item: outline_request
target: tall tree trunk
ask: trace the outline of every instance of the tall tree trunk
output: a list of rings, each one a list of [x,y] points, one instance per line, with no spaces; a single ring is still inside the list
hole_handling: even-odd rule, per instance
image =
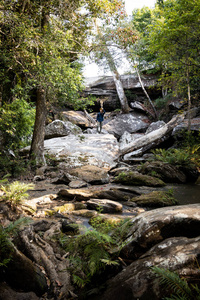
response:
[[[189,71],[189,67],[188,65],[187,76],[187,84],[188,100],[188,132],[192,131],[191,130],[191,100],[190,85],[190,81],[189,77],[190,79],[189,75],[190,77]]]
[[[144,91],[145,94],[154,112],[155,117],[158,121],[158,117],[157,112],[147,92],[145,88],[141,79],[141,77],[138,69],[136,65],[135,67],[138,77],[139,81],[143,91]]]
[[[130,111],[130,107],[129,107],[128,103],[124,90],[122,82],[120,78],[120,74],[118,72],[113,58],[112,55],[109,50],[107,46],[104,46],[107,48],[105,49],[106,53],[105,55],[109,66],[110,70],[112,74],[116,89],[120,102],[122,111],[123,113],[127,113]]]
[[[38,87],[37,92],[36,109],[36,113],[34,129],[31,147],[30,154],[36,161],[36,165],[41,166],[41,165],[45,165],[46,163],[44,155],[44,146],[45,126],[46,116],[47,112],[46,111],[46,97],[44,89],[40,87]]]

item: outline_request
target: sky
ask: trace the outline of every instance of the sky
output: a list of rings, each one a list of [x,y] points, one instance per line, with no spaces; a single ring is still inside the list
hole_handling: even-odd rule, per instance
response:
[[[141,8],[145,6],[152,8],[153,8],[156,2],[156,0],[125,0],[125,5],[126,11],[128,15],[131,15],[133,9],[137,8]],[[104,70],[99,69],[99,67],[94,63],[92,63],[86,62],[86,65],[84,69],[83,73],[85,77],[89,77],[105,75],[103,71]],[[106,75],[110,75],[108,72]]]

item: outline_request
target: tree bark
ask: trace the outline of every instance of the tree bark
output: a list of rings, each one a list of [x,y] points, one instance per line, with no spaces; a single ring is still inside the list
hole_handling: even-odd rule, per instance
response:
[[[158,121],[158,117],[157,112],[147,92],[145,88],[141,79],[141,77],[138,70],[137,66],[135,66],[139,81],[143,91],[144,91],[145,94],[154,112],[155,117]]]
[[[168,134],[170,134],[172,131],[174,127],[175,127],[184,120],[185,115],[184,114],[173,117],[167,124],[166,124],[160,128],[149,133],[137,139],[130,143],[122,149],[121,149],[120,153],[121,157],[123,155],[139,149],[142,148],[146,150],[150,150],[149,149],[154,147],[162,141],[161,139]]]
[[[47,115],[46,108],[46,97],[44,89],[40,88],[39,86],[37,90],[36,111],[35,123],[34,128],[32,142],[30,151],[30,155],[36,160],[36,165],[46,165],[46,163],[44,155],[44,143],[45,129],[46,113]]]
[[[118,72],[113,58],[107,46],[105,44],[106,50],[105,48],[106,54],[106,59],[108,63],[110,70],[112,74],[116,89],[120,101],[122,112],[124,113],[128,113],[130,110],[126,96],[124,90],[123,85],[120,79],[120,76]]]

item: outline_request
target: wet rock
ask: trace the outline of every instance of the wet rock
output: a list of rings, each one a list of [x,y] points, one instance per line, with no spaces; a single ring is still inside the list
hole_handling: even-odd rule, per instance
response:
[[[89,209],[93,209],[101,211],[103,213],[113,213],[122,212],[122,205],[119,203],[118,202],[106,199],[89,199],[91,200],[87,201],[87,206]]]
[[[156,187],[163,186],[166,184],[161,180],[159,179],[148,175],[144,175],[138,172],[128,171],[130,172],[124,172],[120,173],[117,177],[114,178],[113,182],[118,183],[130,185],[137,185],[154,186]]]

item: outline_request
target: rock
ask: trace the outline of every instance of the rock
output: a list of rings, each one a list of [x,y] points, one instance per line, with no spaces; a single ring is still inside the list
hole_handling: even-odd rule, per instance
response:
[[[110,168],[116,166],[116,162],[115,161],[118,157],[119,150],[119,146],[117,140],[113,135],[109,134],[105,134],[101,135],[97,134],[84,134],[80,135],[70,135],[66,137],[57,138],[46,140],[44,141],[45,153],[48,153],[48,155],[52,155],[55,159],[63,161],[66,163],[66,170],[69,166],[74,167],[86,165],[94,165],[99,167],[103,167]],[[57,167],[60,168],[60,165]]]
[[[91,199],[87,201],[87,207],[90,209],[94,209],[98,211],[98,210],[102,212],[103,213],[117,213],[122,212],[122,205],[119,203],[118,202],[106,199]]]
[[[86,218],[90,218],[89,219],[99,214],[98,213],[98,212],[93,210],[83,209],[79,210],[77,210],[72,212],[72,215],[79,216]]]
[[[135,261],[127,267],[116,276],[107,282],[107,287],[103,295],[97,297],[96,300],[103,300],[105,299],[114,300],[118,299],[123,300],[138,300],[136,299],[145,300],[149,299],[160,300],[167,296],[171,296],[171,292],[159,284],[159,280],[156,280],[156,275],[151,271],[151,267],[156,266],[178,273],[183,278],[187,278],[187,280],[195,282],[198,277],[199,272],[198,265],[193,262],[198,260],[200,245],[200,237],[190,239],[185,237],[173,237],[164,241],[153,247],[136,261]]]
[[[102,168],[100,168],[96,166],[88,165],[86,165],[79,168],[76,168],[72,169],[69,171],[71,175],[75,176],[91,184],[104,184],[109,182],[109,176],[106,170]]]
[[[120,136],[119,143],[120,150],[122,147],[122,150],[125,146],[126,145],[130,143],[134,140],[141,137],[141,136],[145,134],[140,133],[136,133],[132,134],[126,131],[125,131],[121,137]]]
[[[82,180],[74,180],[70,182],[69,185],[70,188],[79,188],[86,187],[87,186],[87,182],[86,182]]]
[[[145,133],[146,134],[150,133],[151,132],[160,128],[166,124],[164,121],[156,121],[158,122],[154,122],[150,124]]]
[[[44,294],[47,290],[47,284],[45,275],[42,272],[38,266],[34,265],[32,261],[23,254],[22,252],[18,251],[16,247],[14,247],[13,250],[12,255],[12,259],[5,269],[4,276],[4,280],[13,288],[17,290],[21,290],[25,292],[33,292],[37,295],[40,296]]]
[[[57,137],[67,136],[70,134],[81,134],[82,132],[82,130],[76,125],[68,121],[67,121],[56,120],[52,122],[45,127],[45,139],[49,139]]]
[[[136,185],[153,186],[157,187],[161,186],[164,186],[165,184],[163,181],[157,178],[147,175],[140,174],[139,172],[134,171],[128,171],[130,172],[125,172],[121,173],[116,177],[114,178],[113,182],[118,183],[130,185]]]
[[[64,121],[70,121],[70,122],[79,126],[82,128],[85,128],[90,127],[91,124],[86,117],[84,113],[85,112],[79,111],[64,111],[63,113],[62,111],[62,116],[61,116]]]
[[[115,138],[120,138],[123,134],[125,131],[130,133],[134,133],[138,131],[144,130],[149,126],[150,122],[147,116],[141,114],[136,112],[132,112],[134,113],[123,114],[119,114],[113,119],[104,125],[104,129],[110,133],[114,134]]]
[[[0,299],[3,300],[37,300],[42,299],[38,297],[37,297],[35,293],[31,292],[23,293],[25,292],[17,292],[17,291],[10,288],[5,282],[1,282],[0,285]]]
[[[197,179],[199,175],[198,169],[194,166],[187,166],[187,167],[169,164],[161,161],[154,161],[150,162],[146,162],[142,167],[140,171],[144,174],[154,174],[154,176],[158,177],[167,183],[181,183],[192,182],[196,182]]]
[[[130,200],[131,201],[135,203],[139,206],[150,207],[156,207],[169,206],[177,204],[177,200],[171,195],[171,193],[164,191],[152,191],[152,192],[135,197]]]
[[[187,130],[188,126],[188,119],[185,119],[182,123],[178,125],[173,129],[172,136],[177,136],[178,133],[179,138],[183,135],[185,130]],[[195,118],[191,119],[191,131],[199,131],[200,127],[200,118]]]
[[[58,196],[61,198],[63,198],[71,200],[77,199],[75,200],[79,201],[84,201],[88,200],[93,197],[93,192],[89,190],[85,189],[63,189],[58,192]]]
[[[198,237],[200,234],[200,204],[190,204],[192,205],[175,206],[160,208],[145,212],[139,215],[131,220],[132,225],[129,229],[125,242],[127,242],[126,246],[122,249],[121,253],[122,257],[130,259],[135,259],[139,257],[147,251],[153,246],[166,239],[172,237],[177,237],[182,236],[190,238]]]
[[[61,225],[62,223],[62,229],[61,227],[62,232],[69,234],[78,234],[79,232],[79,227],[76,223],[72,223],[65,219],[63,219]]]

